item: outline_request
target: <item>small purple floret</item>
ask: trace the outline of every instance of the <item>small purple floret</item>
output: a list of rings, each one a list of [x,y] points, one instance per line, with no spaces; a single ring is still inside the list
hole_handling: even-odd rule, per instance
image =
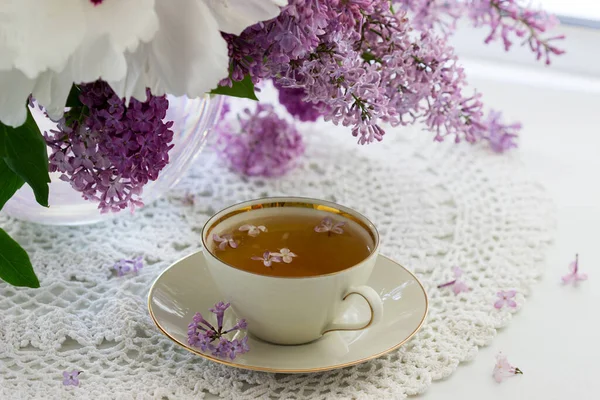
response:
[[[232,332],[243,330],[247,328],[247,322],[243,319],[239,320],[234,326],[227,330],[223,330],[223,320],[225,311],[230,307],[230,303],[218,302],[210,311],[216,315],[217,321],[217,328],[203,318],[201,314],[197,313],[193,316],[192,321],[188,326],[188,342],[191,346],[200,348],[203,351],[210,351],[211,355],[222,358],[230,358],[232,361],[237,355],[246,353],[249,349],[247,342],[247,335],[242,339],[236,339],[230,340],[225,335]],[[216,344],[214,342],[218,340]]]

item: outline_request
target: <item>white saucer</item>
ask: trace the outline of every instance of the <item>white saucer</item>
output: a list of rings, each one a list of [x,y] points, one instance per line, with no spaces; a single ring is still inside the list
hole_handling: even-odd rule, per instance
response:
[[[385,256],[380,256],[367,284],[375,289],[382,297],[384,304],[383,319],[377,324],[363,331],[351,332],[334,332],[326,334],[319,340],[305,345],[285,346],[270,344],[250,336],[248,342],[250,351],[231,360],[217,358],[187,344],[187,327],[195,313],[211,314],[207,311],[217,302],[227,300],[220,297],[207,270],[202,252],[197,252],[173,264],[159,276],[150,289],[148,300],[149,312],[158,328],[168,337],[187,350],[218,363],[245,369],[281,373],[303,373],[325,371],[350,366],[384,355],[406,343],[420,328],[424,322],[428,309],[428,299],[422,284],[411,272]],[[369,306],[357,299],[349,304],[344,320],[360,321],[369,319]],[[237,318],[231,309],[227,311],[224,326],[231,326]]]

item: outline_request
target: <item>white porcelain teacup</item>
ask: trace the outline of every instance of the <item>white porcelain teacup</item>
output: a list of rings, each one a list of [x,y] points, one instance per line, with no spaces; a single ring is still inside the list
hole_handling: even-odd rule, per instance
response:
[[[262,340],[277,344],[293,345],[307,343],[317,339],[327,332],[362,330],[377,323],[382,318],[383,308],[382,300],[374,289],[365,285],[375,264],[379,248],[379,235],[374,225],[365,217],[353,210],[330,202],[315,199],[291,197],[279,197],[277,198],[265,198],[241,203],[222,210],[209,219],[202,231],[202,240],[207,265],[223,301],[230,302],[238,317],[247,319],[249,332]],[[229,223],[235,218],[241,224],[250,213],[260,210],[264,212],[277,212],[285,207],[300,207],[306,209],[313,209],[317,212],[343,216],[359,226],[372,238],[373,247],[370,253],[365,259],[350,267],[340,271],[323,275],[300,277],[279,277],[248,272],[225,263],[210,252],[214,245],[213,236],[222,224]],[[341,317],[344,301],[352,295],[359,295],[369,304],[370,316],[366,315],[363,322],[337,322]]]

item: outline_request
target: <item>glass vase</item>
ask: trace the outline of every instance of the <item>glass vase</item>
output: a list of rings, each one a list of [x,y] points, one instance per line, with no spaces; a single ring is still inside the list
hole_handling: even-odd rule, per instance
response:
[[[189,167],[206,145],[208,136],[218,119],[223,98],[218,96],[193,99],[168,96],[169,104],[166,119],[174,122],[172,129],[174,133],[173,142],[174,146],[169,153],[170,162],[161,172],[157,180],[149,182],[143,189],[142,199],[145,204],[149,204],[167,192],[182,178]],[[6,203],[2,211],[11,216],[20,219],[42,224],[57,225],[78,225],[94,223],[128,213],[128,208],[118,213],[100,213],[97,203],[85,200],[81,197],[81,193],[74,190],[69,183],[59,180],[61,173],[50,173],[49,208],[42,207],[37,203],[29,186],[25,185]],[[33,114],[42,132],[53,128],[53,123],[40,112]]]

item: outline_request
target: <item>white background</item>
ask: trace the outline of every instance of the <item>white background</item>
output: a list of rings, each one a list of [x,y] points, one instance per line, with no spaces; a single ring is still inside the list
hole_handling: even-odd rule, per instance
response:
[[[452,376],[442,381],[434,382],[426,393],[417,397],[427,400],[456,399],[470,400],[489,399],[561,400],[566,399],[583,400],[600,398],[600,204],[600,64],[593,61],[600,51],[600,31],[562,28],[569,35],[565,44],[568,52],[562,58],[560,68],[545,68],[529,62],[526,53],[520,53],[508,62],[499,62],[505,55],[496,49],[476,59],[477,50],[469,43],[457,39],[458,52],[472,56],[463,60],[473,86],[483,93],[486,104],[503,111],[507,118],[521,121],[524,125],[519,151],[529,170],[547,189],[555,200],[558,224],[556,242],[548,256],[546,272],[541,282],[534,287],[527,303],[506,328],[500,331],[489,347],[481,348],[475,360],[460,366]],[[499,385],[491,377],[497,351],[503,351],[512,363],[524,371],[524,375],[510,378]],[[577,251],[580,255],[580,267],[590,278],[577,287],[563,286],[560,281]],[[600,15],[600,2],[594,2],[589,15]],[[546,0],[564,6],[568,1]]]

